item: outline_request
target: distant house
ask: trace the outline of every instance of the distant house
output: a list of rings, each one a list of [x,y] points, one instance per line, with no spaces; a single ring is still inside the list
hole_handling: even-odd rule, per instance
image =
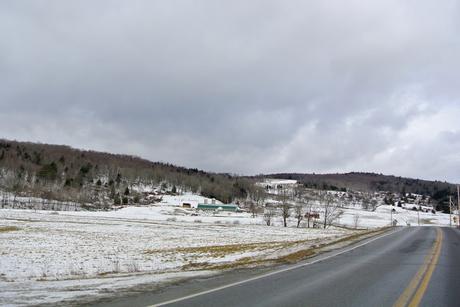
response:
[[[320,218],[320,214],[317,212],[312,212],[310,213],[306,213],[304,216],[305,218],[310,219],[318,219]]]
[[[237,205],[233,204],[215,204],[200,203],[197,207],[198,210],[219,210],[226,211],[235,212],[239,211],[239,207]]]

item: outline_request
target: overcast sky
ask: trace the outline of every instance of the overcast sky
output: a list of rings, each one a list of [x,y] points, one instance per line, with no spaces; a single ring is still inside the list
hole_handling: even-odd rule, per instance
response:
[[[234,1],[59,1],[0,1],[0,138],[63,144],[81,148],[139,155],[145,158],[213,171],[246,174],[274,172],[333,172],[368,171],[421,178],[460,182],[460,1],[387,0],[381,1]]]

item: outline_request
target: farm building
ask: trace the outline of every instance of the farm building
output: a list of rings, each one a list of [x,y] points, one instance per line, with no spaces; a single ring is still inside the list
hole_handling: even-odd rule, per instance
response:
[[[199,203],[197,207],[198,210],[219,210],[235,212],[239,211],[239,207],[237,205],[233,204],[215,204]]]

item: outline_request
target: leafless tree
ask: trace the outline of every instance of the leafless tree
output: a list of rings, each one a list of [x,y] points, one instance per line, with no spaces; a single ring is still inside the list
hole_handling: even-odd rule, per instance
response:
[[[253,186],[251,190],[250,195],[248,198],[249,204],[249,208],[253,218],[256,217],[261,207],[262,209],[266,198],[266,194],[265,190],[261,187],[257,186]]]
[[[276,214],[276,210],[275,209],[270,207],[271,208],[266,208],[264,214],[264,219],[266,223],[267,226],[271,226],[273,218],[274,218]]]
[[[252,215],[252,218],[255,218],[257,215],[258,208],[257,204],[253,201],[249,201],[249,209]]]
[[[297,204],[295,207],[295,217],[297,221],[297,228],[299,228],[300,224],[304,217],[304,215],[303,208],[301,204]]]
[[[313,218],[314,213],[315,215],[316,207],[315,202],[308,198],[305,198],[303,202],[304,207],[305,209],[305,213],[307,221],[307,227],[310,228],[311,222]]]
[[[353,224],[355,229],[357,229],[359,224],[360,215],[359,214],[355,214],[353,218]]]
[[[286,203],[283,203],[281,206],[281,212],[283,220],[283,226],[286,227],[287,227],[287,220],[290,216],[291,207],[290,204]]]
[[[334,221],[338,219],[343,212],[336,203],[335,203],[332,195],[326,192],[322,194],[322,203],[324,210],[323,215],[324,213],[323,222],[323,228],[326,228],[331,225]]]
[[[378,200],[374,198],[373,197],[370,201],[370,209],[371,211],[375,211],[379,204]]]
[[[370,193],[365,192],[361,195],[360,199],[361,201],[361,205],[364,210],[369,210],[370,206],[371,197]]]
[[[293,195],[294,200],[300,200],[304,197],[305,193],[305,189],[303,185],[298,184],[296,185],[295,185],[292,192],[292,197]]]
[[[371,211],[375,211],[379,204],[378,200],[376,199],[372,193],[368,192],[364,193],[363,193],[361,201],[363,209]]]
[[[288,202],[289,197],[287,189],[282,189],[280,194],[281,206],[280,204],[281,209],[281,213],[283,221],[283,226],[286,227],[287,227],[287,220],[290,216],[291,206]]]

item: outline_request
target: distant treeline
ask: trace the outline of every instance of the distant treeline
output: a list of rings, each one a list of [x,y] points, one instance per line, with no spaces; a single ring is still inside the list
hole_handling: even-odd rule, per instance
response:
[[[134,156],[75,149],[68,146],[13,141],[0,139],[0,188],[12,192],[63,200],[75,200],[84,197],[86,201],[92,201],[97,195],[98,191],[111,191],[106,194],[113,198],[134,184],[167,185],[176,190],[186,190],[200,193],[205,196],[229,202],[236,198],[244,198],[253,186],[250,180],[226,174],[211,173],[192,168],[179,167],[172,164],[153,162]]]
[[[162,186],[173,193],[180,191],[189,191],[230,203],[236,199],[244,199],[248,196],[257,194],[259,188],[253,183],[264,178],[295,179],[306,187],[323,190],[386,191],[397,193],[415,193],[429,196],[445,208],[449,195],[455,196],[456,186],[447,182],[420,180],[372,173],[316,174],[283,173],[250,177],[240,177],[227,174],[210,173],[194,168],[187,168],[165,163],[153,162],[134,156],[75,149],[68,146],[14,141],[0,139],[0,190],[8,191],[15,195],[32,196],[63,201],[99,204],[106,206],[113,204],[135,203],[139,202],[139,196],[132,193],[132,187],[138,185]]]
[[[415,179],[380,174],[359,172],[351,172],[343,174],[313,174],[283,173],[266,175],[263,177],[296,180],[306,187],[318,189],[343,191],[350,190],[367,192],[374,191],[386,191],[403,194],[408,193],[412,193],[429,196],[443,207],[448,206],[448,199],[450,195],[456,198],[456,185],[446,182]]]

